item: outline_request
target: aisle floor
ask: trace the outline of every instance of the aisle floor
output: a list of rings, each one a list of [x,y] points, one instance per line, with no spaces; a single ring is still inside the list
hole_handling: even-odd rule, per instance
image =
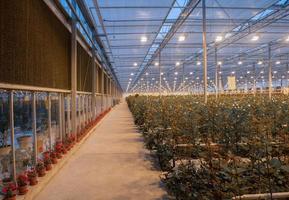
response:
[[[159,177],[160,172],[154,169],[152,165],[151,159],[148,151],[144,149],[141,134],[138,133],[133,123],[133,119],[125,102],[117,106],[107,115],[96,129],[83,144],[79,150],[72,156],[68,162],[54,178],[49,183],[37,197],[36,200],[152,200],[165,198],[165,192],[161,186]]]

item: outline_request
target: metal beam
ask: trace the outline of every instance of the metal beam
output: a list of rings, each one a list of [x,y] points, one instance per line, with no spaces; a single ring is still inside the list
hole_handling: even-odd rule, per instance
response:
[[[209,46],[208,50],[208,54],[213,53],[215,45],[217,45],[218,49],[219,50],[243,38],[252,33],[256,32],[261,29],[271,24],[276,21],[281,19],[289,15],[288,10],[289,5],[289,1],[285,2],[285,4],[283,5],[278,5],[279,1],[273,4],[249,19],[232,29],[232,30],[227,33],[232,34],[226,38],[222,41],[216,44],[217,43],[211,43]],[[188,63],[192,60],[201,56],[202,52],[202,50],[200,50],[199,54],[194,55],[187,57],[183,60],[184,62]],[[266,10],[270,10],[270,14],[266,14]],[[175,66],[171,69],[174,70]],[[262,16],[263,11],[265,14],[263,15]],[[260,16],[259,18],[257,17]]]
[[[115,74],[113,67],[111,66],[111,62],[109,62],[109,58],[108,58],[104,48],[102,44],[100,39],[97,36],[96,38],[97,32],[96,26],[90,27],[91,28],[93,33],[94,33],[94,38],[91,38],[91,34],[87,33],[86,29],[82,23],[82,22],[79,17],[75,8],[75,7],[70,1],[66,0],[66,2],[70,8],[73,13],[72,15],[74,16],[79,23],[86,35],[92,44],[93,48],[99,50],[97,51],[100,61],[102,62],[102,66],[105,70],[109,72],[109,73],[113,78],[115,82],[121,90],[121,87]],[[86,6],[84,6],[83,1],[79,0],[77,0],[77,4],[78,4],[80,9],[81,9],[83,15],[85,15],[86,21],[90,24],[92,24],[92,21],[87,11]],[[76,1],[72,2],[75,3],[75,2]]]
[[[150,59],[147,61],[144,60],[142,65],[140,66],[139,71],[136,76],[132,83],[131,88],[135,85],[138,80],[142,75],[148,67],[151,64],[158,54],[167,44],[176,32],[178,30],[188,17],[198,4],[201,1],[199,0],[190,0],[190,2],[188,2],[186,6],[179,15],[178,19],[173,23],[169,31],[166,35],[166,36],[161,42],[158,46],[159,47],[155,50],[153,55],[151,55]]]

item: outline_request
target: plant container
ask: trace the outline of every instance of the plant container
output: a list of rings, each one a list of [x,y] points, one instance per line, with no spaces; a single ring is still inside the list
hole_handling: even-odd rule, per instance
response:
[[[18,194],[21,195],[25,195],[28,191],[27,185],[23,186],[18,186]]]
[[[47,171],[48,171],[52,169],[52,164],[48,164],[45,166],[46,170]]]

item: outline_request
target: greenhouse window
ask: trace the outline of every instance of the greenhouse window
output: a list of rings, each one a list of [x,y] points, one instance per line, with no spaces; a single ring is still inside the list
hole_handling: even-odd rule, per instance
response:
[[[63,8],[70,17],[72,16],[72,13],[70,8],[67,2],[67,0],[60,0],[60,4],[61,4]]]

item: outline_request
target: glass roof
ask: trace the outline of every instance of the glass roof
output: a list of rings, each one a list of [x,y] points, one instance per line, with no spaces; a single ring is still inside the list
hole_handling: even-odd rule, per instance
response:
[[[202,71],[202,57],[202,6],[201,1],[194,1],[199,3],[173,34],[172,38],[167,38],[175,25],[185,14],[185,8],[195,0],[90,0],[84,0],[90,15],[94,22],[100,37],[119,81],[123,89],[132,91],[144,84],[154,87],[158,84],[160,72],[159,67],[161,68],[163,87],[179,88],[187,84],[201,83]],[[234,73],[241,85],[246,83],[239,78],[244,76],[255,68],[256,77],[266,80],[268,64],[268,43],[272,45],[273,70],[277,71],[273,80],[276,85],[282,76],[288,78],[289,37],[288,14],[288,0],[206,0],[207,24],[208,65],[209,87],[213,88],[216,65],[215,54],[215,48],[217,52],[217,61],[222,62],[221,73],[224,78]],[[158,49],[161,53],[161,58],[158,57]],[[161,49],[159,44],[166,44]],[[257,64],[262,60],[262,64]],[[160,65],[155,64],[160,62]]]

